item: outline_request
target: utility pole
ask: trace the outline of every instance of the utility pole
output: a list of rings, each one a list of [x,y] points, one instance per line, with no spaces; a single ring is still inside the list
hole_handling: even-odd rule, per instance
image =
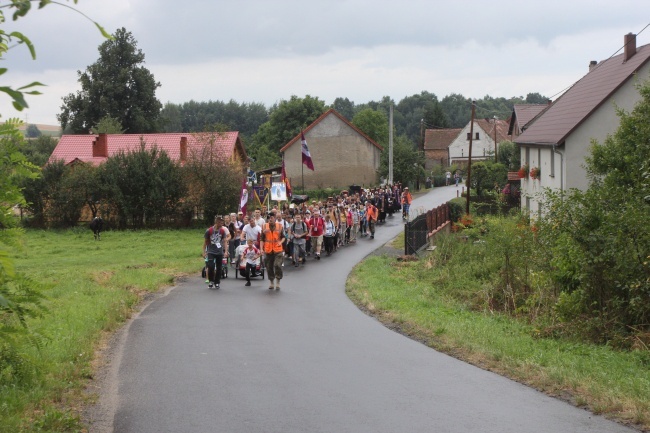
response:
[[[423,152],[419,155],[424,155],[424,119],[421,119],[421,139],[419,148],[420,152]],[[418,169],[417,178],[417,189],[419,192],[420,188],[420,166],[421,165],[417,164],[417,171]]]
[[[498,162],[497,145],[497,120],[498,120],[496,115],[495,114],[493,118],[494,120],[494,136],[495,156],[495,162]]]
[[[475,101],[472,101],[472,106],[470,126],[469,154],[468,157],[467,182],[466,210],[466,214],[470,215],[470,201],[471,179],[471,173],[472,153],[473,131],[473,125],[475,113]]]
[[[389,165],[388,184],[393,185],[394,181],[393,176],[394,178],[393,165],[393,106],[391,103],[389,113]]]

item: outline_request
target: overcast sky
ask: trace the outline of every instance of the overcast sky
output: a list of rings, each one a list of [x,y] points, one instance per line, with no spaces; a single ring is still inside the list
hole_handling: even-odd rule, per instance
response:
[[[360,104],[388,96],[397,101],[425,90],[441,98],[455,92],[471,98],[524,96],[533,91],[552,97],[587,73],[589,60],[604,60],[622,48],[624,33],[639,33],[650,21],[650,0],[441,1],[328,0],[80,0],[75,7],[105,27],[110,34],[123,27],[131,32],[145,56],[145,65],[161,85],[156,94],[161,103],[214,100],[262,103],[268,107],[292,96],[313,95],[330,104],[339,96]],[[2,25],[5,31],[20,30],[36,45],[37,59],[32,61],[25,46],[13,48],[5,55],[3,67],[9,68],[0,85],[20,86],[36,80],[47,84],[42,95],[29,97],[30,110],[15,112],[8,98],[0,95],[0,112],[4,118],[19,117],[28,123],[55,124],[64,95],[80,90],[77,73],[98,60],[98,47],[104,40],[91,22],[72,10],[51,4],[42,10],[33,10],[25,18]],[[650,27],[637,36],[637,46],[650,43]]]

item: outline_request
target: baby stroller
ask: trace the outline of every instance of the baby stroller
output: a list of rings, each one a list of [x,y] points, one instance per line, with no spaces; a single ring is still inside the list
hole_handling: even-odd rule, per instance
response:
[[[228,260],[225,256],[222,260],[222,266],[221,279],[226,279],[228,276]],[[201,274],[202,278],[206,278],[206,283],[209,283],[209,280],[207,280],[208,262],[208,258],[206,257],[204,261],[204,266]]]
[[[246,278],[246,259],[242,253],[246,246],[247,245],[240,245],[236,250],[236,257],[237,257],[235,266],[236,266],[235,278],[238,279],[240,275],[242,278]],[[255,263],[255,268],[254,268],[250,277],[256,277],[260,276],[263,280],[265,274],[263,264],[261,258],[258,258]]]

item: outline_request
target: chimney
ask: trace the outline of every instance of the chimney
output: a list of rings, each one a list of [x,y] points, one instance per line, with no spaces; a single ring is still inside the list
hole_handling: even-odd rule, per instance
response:
[[[624,62],[628,61],[636,52],[636,34],[629,33],[624,36]]]
[[[108,158],[107,134],[103,133],[100,133],[95,141],[93,141],[92,148],[92,157],[101,157]]]
[[[592,60],[591,62],[590,60],[589,66],[589,70],[590,72],[596,67],[598,62],[594,60]]]
[[[184,163],[187,159],[187,137],[181,137],[180,144],[180,161]]]

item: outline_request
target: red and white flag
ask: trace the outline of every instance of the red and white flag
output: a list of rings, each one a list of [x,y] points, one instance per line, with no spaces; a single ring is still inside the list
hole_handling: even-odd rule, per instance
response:
[[[245,215],[247,214],[246,207],[247,207],[248,197],[248,191],[247,180],[245,176],[244,178],[241,189],[240,202],[240,211]]]
[[[281,180],[285,183],[288,196],[291,196],[292,193],[291,188],[290,182],[286,174],[284,158],[282,160],[282,165]]]
[[[301,130],[301,136],[302,158],[302,163],[306,165],[307,167],[313,171],[314,171],[314,167],[311,156],[309,150],[307,146],[307,143],[303,132]]]

